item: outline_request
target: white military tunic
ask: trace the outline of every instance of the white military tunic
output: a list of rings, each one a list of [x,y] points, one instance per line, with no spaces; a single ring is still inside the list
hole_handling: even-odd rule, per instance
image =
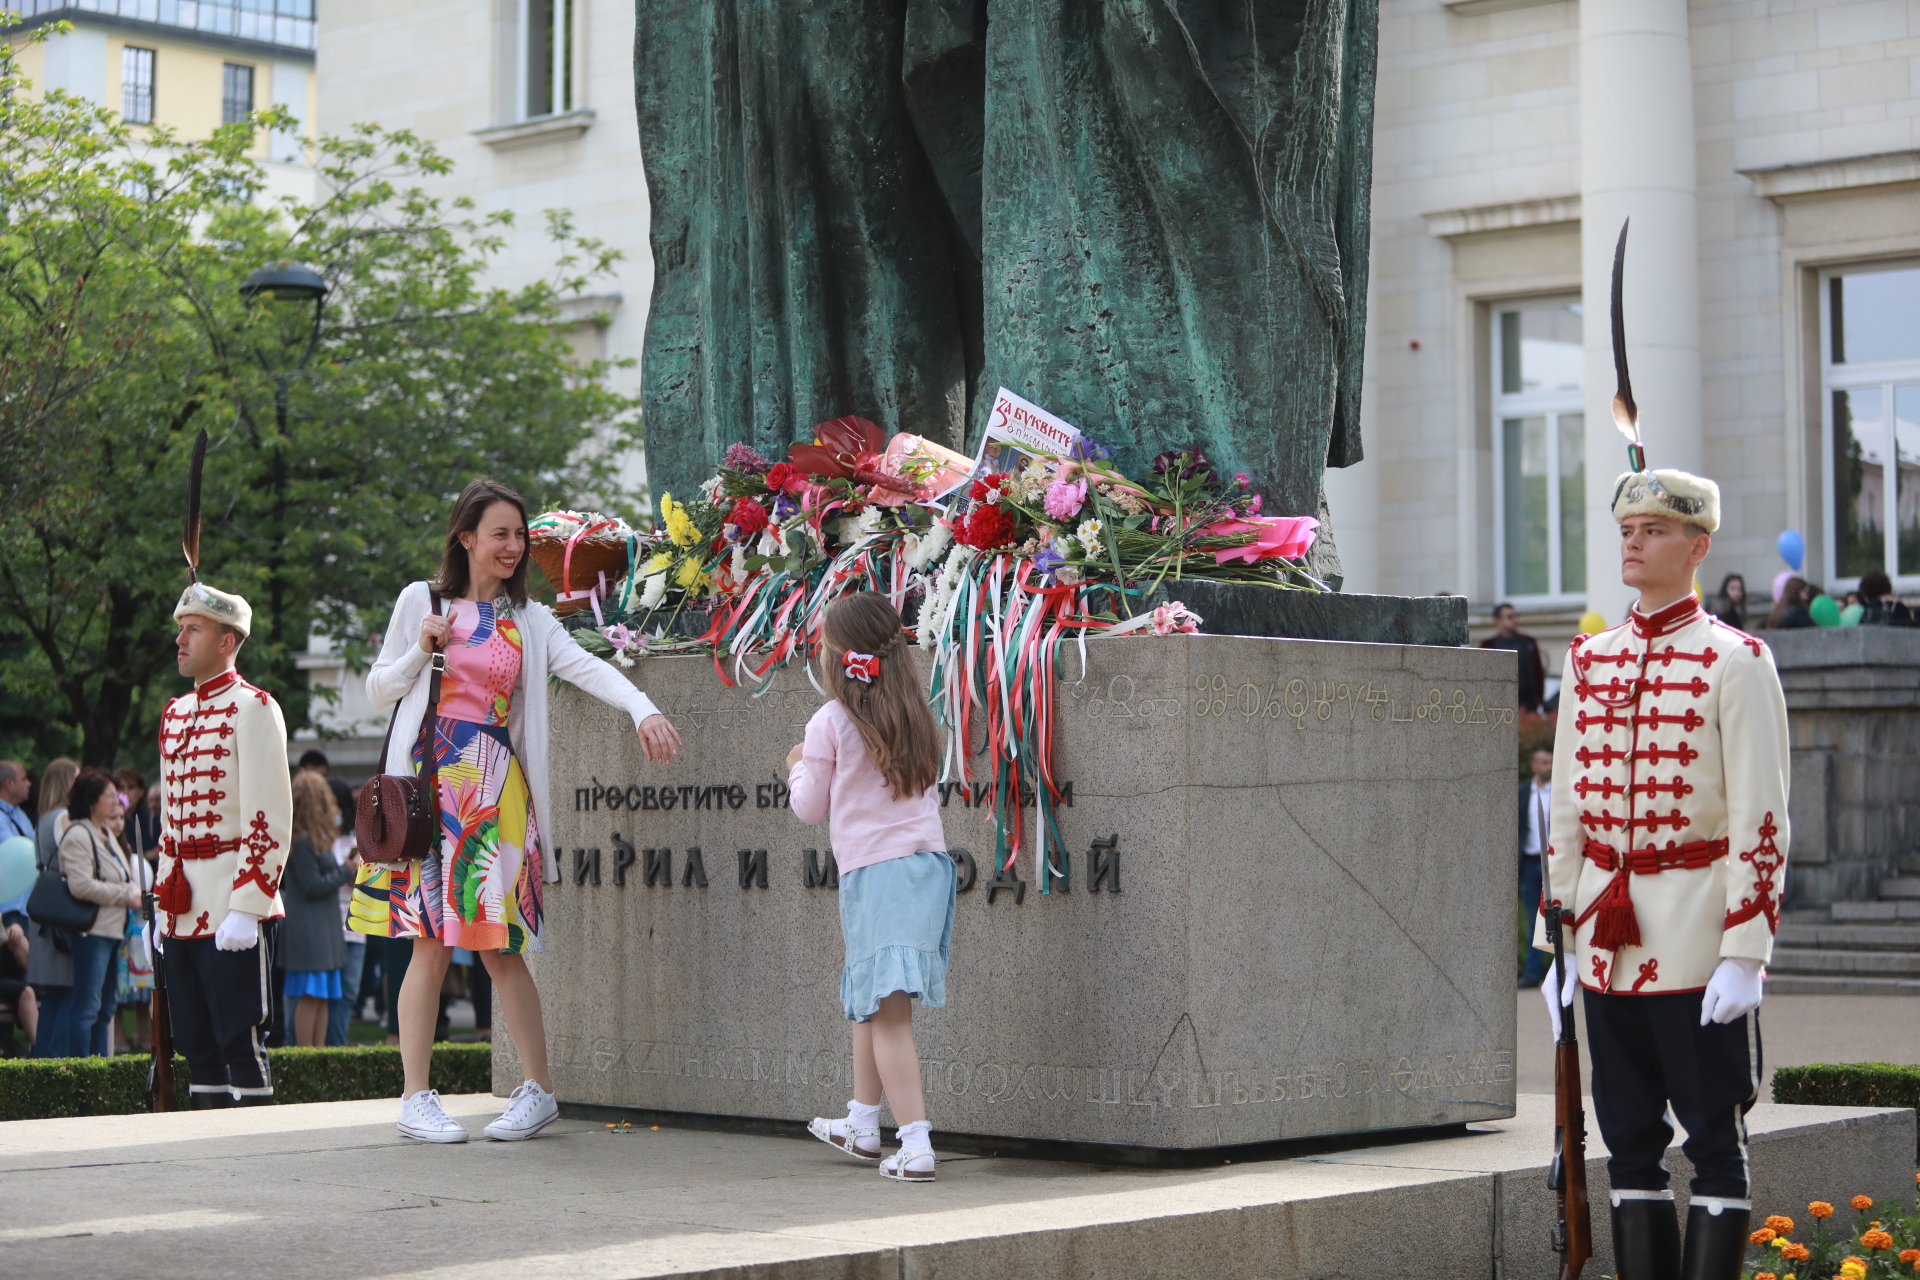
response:
[[[230,670],[168,703],[160,725],[162,839],[156,886],[162,932],[170,938],[212,937],[230,909],[265,917],[283,915],[277,892],[291,840],[292,804],[283,716],[271,697]]]
[[[1628,624],[1575,640],[1565,663],[1556,737],[1551,829],[1542,901],[1574,910],[1573,957],[1581,983],[1594,992],[1661,994],[1702,990],[1724,956],[1769,960],[1785,887],[1789,750],[1785,703],[1770,652],[1761,641],[1713,619],[1692,595],[1648,617],[1635,610]],[[1545,946],[1543,920],[1536,926],[1536,945]]]

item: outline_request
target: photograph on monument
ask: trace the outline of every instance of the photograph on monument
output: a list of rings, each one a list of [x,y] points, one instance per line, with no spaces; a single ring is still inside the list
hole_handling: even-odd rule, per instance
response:
[[[953,504],[954,515],[964,514],[970,503],[964,492],[975,482],[997,474],[1015,478],[1030,467],[1066,454],[1083,435],[1076,427],[1003,387],[997,390],[994,404],[979,450]]]

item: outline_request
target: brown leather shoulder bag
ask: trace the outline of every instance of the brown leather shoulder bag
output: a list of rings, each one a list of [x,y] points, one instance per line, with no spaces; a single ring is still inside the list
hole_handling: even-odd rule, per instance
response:
[[[437,768],[430,753],[420,774],[378,774],[361,788],[356,807],[355,832],[358,854],[364,862],[389,864],[419,859],[435,847],[439,823],[437,805]],[[447,659],[444,650],[437,645],[430,659],[429,697],[421,721],[431,735]],[[381,748],[380,760],[383,770],[399,709],[397,703]],[[440,616],[440,596],[430,589],[432,616]]]

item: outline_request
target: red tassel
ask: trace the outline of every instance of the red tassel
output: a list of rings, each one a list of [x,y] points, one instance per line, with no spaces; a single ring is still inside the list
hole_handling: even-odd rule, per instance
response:
[[[182,862],[176,858],[169,874],[156,891],[156,904],[161,911],[174,915],[181,915],[189,912],[193,901],[192,888],[183,872]]]
[[[1597,915],[1589,944],[1598,949],[1616,952],[1626,947],[1641,945],[1640,931],[1628,888],[1629,874],[1623,867],[1614,877],[1599,897],[1589,906],[1587,915]]]

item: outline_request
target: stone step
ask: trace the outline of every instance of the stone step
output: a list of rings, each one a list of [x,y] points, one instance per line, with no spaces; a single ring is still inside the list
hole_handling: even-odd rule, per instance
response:
[[[1920,876],[1899,876],[1883,880],[1878,894],[1882,900],[1920,900]]]
[[[1777,978],[1769,977],[1766,986],[1766,995],[1806,995],[1829,996],[1873,995],[1920,996],[1920,979],[1846,976],[1783,975]]]
[[[1888,900],[1873,902],[1852,902],[1834,903],[1831,907],[1831,919],[1837,923],[1869,922],[1920,921],[1920,901],[1904,900]]]
[[[1920,852],[1896,857],[1893,864],[1896,874],[1910,876],[1920,876]]]
[[[1811,921],[1787,920],[1782,923],[1776,936],[1776,946],[1784,947],[1901,952],[1920,952],[1920,922],[1911,925],[1893,924],[1837,924],[1821,920]]]
[[[1920,952],[1819,949],[1784,946],[1776,948],[1768,967],[1770,974],[1920,978]]]

